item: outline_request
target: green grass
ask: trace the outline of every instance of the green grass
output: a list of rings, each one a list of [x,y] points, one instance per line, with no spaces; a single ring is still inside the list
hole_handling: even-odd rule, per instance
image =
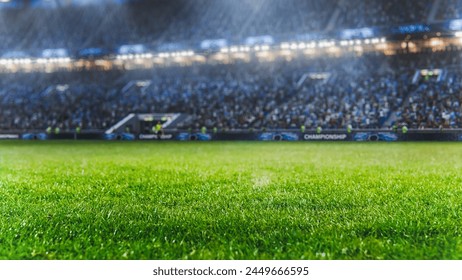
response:
[[[462,259],[462,147],[460,143],[233,143],[211,143],[29,142],[1,141],[0,149],[0,259]]]

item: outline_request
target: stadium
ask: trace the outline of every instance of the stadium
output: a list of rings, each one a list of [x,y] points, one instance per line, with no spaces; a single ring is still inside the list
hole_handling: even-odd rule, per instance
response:
[[[0,200],[0,259],[134,259],[159,259],[170,260],[203,259],[347,260],[462,259],[461,227],[462,169],[462,0],[321,0],[93,0],[0,0]]]

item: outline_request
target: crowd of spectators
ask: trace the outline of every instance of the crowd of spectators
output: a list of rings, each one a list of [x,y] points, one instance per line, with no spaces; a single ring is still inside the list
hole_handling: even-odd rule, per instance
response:
[[[415,128],[462,128],[460,105],[462,101],[462,72],[460,68],[462,58],[459,52],[439,52],[441,53],[388,56],[381,54],[369,54],[361,56],[302,58],[291,61],[281,60],[270,62],[238,62],[230,64],[211,65],[175,66],[143,70],[121,71],[123,70],[43,73],[0,74],[0,131],[19,131],[44,130],[48,127],[58,127],[63,131],[77,128],[106,130],[130,113],[183,113],[189,115],[188,121],[176,128],[183,129],[197,129],[203,126],[222,130],[245,129],[297,129],[303,126],[309,129],[320,127],[328,129],[342,129],[350,125],[354,128],[387,128],[387,122],[394,112],[394,123]],[[421,75],[420,69],[439,69],[438,75]]]
[[[107,129],[129,113],[176,112],[189,114],[193,117],[189,125],[204,125],[230,129],[245,128],[253,121],[254,115],[266,111],[265,106],[276,106],[292,89],[292,72],[282,73],[282,64],[253,66],[236,64],[216,66],[176,67],[143,71],[121,72],[114,71],[20,74],[3,74],[3,84],[0,93],[0,130],[25,130],[44,129],[48,127],[58,127],[63,131],[75,129],[76,126],[86,129]],[[33,86],[24,86],[24,84],[33,84]]]
[[[353,128],[381,128],[393,110],[399,107],[402,102],[409,77],[405,74],[397,75],[390,73],[364,75],[364,72],[354,72],[336,71],[328,81],[311,81],[298,92],[296,96],[284,105],[279,107],[267,117],[268,127],[277,128],[298,128],[302,126],[309,128],[319,127],[330,129],[343,129],[350,125]]]
[[[105,85],[112,84],[113,88],[117,84],[111,81],[118,75],[111,73],[80,73],[59,72],[50,74],[42,73],[2,74],[0,86],[0,130],[6,131],[11,130],[25,131],[38,129],[43,130],[50,126],[69,130],[82,125],[88,129],[103,128],[119,120],[113,116],[114,112],[105,110],[104,102],[111,102],[111,88]]]
[[[459,105],[462,100],[462,88],[460,82],[461,77],[460,65],[462,65],[462,53],[455,51],[441,51],[439,52],[430,52],[415,54],[405,54],[394,56],[391,62],[391,67],[395,69],[401,69],[400,66],[407,65],[410,69],[414,69],[417,73],[414,73],[412,84],[407,97],[403,102],[402,106],[396,110],[397,120],[394,122],[399,125],[405,125],[411,128],[417,129],[436,128],[462,128],[460,115],[461,113]],[[428,70],[425,74],[419,70]]]
[[[389,57],[379,54],[337,57],[303,58],[290,61],[259,62],[253,61],[219,65],[172,66],[146,70],[108,71],[89,70],[69,72],[0,74],[0,131],[17,130],[23,131],[56,127],[66,131],[79,127],[86,129],[106,129],[130,113],[184,113],[192,116],[178,128],[216,127],[220,129],[281,129],[305,127],[342,128],[349,125],[355,128],[379,128],[385,126],[392,116],[394,123],[406,124],[413,128],[460,127],[461,73],[458,69],[462,63],[460,52],[447,52],[397,55]],[[199,42],[204,39],[218,39],[241,40],[247,36],[270,35],[280,36],[324,31],[329,28],[338,29],[372,26],[386,26],[427,21],[436,6],[436,20],[460,17],[461,0],[436,1],[390,0],[335,0],[313,1],[283,0],[150,0],[139,0],[125,5],[111,4],[83,6],[63,5],[53,9],[25,8],[0,10],[0,52],[23,50],[35,55],[41,50],[51,48],[66,48],[73,53],[84,48],[99,47],[114,51],[118,45],[144,43],[155,47],[162,44]],[[414,78],[418,69],[440,69],[442,74],[437,77]]]
[[[460,105],[462,101],[462,71],[459,69],[451,69],[442,75],[447,76],[440,82],[437,77],[423,77],[423,79],[419,84],[417,89],[409,96],[407,101],[398,114],[399,118],[398,123],[416,129],[437,128],[441,129],[446,128],[462,128],[462,111]]]

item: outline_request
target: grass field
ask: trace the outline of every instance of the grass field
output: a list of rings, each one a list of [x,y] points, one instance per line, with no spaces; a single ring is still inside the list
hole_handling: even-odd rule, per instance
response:
[[[462,145],[457,143],[236,143],[44,142],[7,142],[0,142],[0,259],[462,259]]]

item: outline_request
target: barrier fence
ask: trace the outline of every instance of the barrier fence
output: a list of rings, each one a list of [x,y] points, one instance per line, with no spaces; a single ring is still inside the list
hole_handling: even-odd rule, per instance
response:
[[[0,140],[89,140],[124,141],[290,141],[311,142],[315,141],[340,142],[344,141],[363,142],[385,142],[408,141],[462,141],[462,130],[449,130],[445,131],[431,130],[424,130],[408,131],[407,133],[395,132],[388,130],[379,130],[373,131],[369,130],[367,131],[355,131],[350,133],[343,131],[328,131],[320,133],[312,132],[277,131],[261,132],[254,132],[240,131],[209,133],[178,131],[168,131],[160,135],[154,134],[145,134],[115,133],[107,134],[102,132],[80,133],[69,133],[49,134],[41,132],[35,133],[0,133]]]

